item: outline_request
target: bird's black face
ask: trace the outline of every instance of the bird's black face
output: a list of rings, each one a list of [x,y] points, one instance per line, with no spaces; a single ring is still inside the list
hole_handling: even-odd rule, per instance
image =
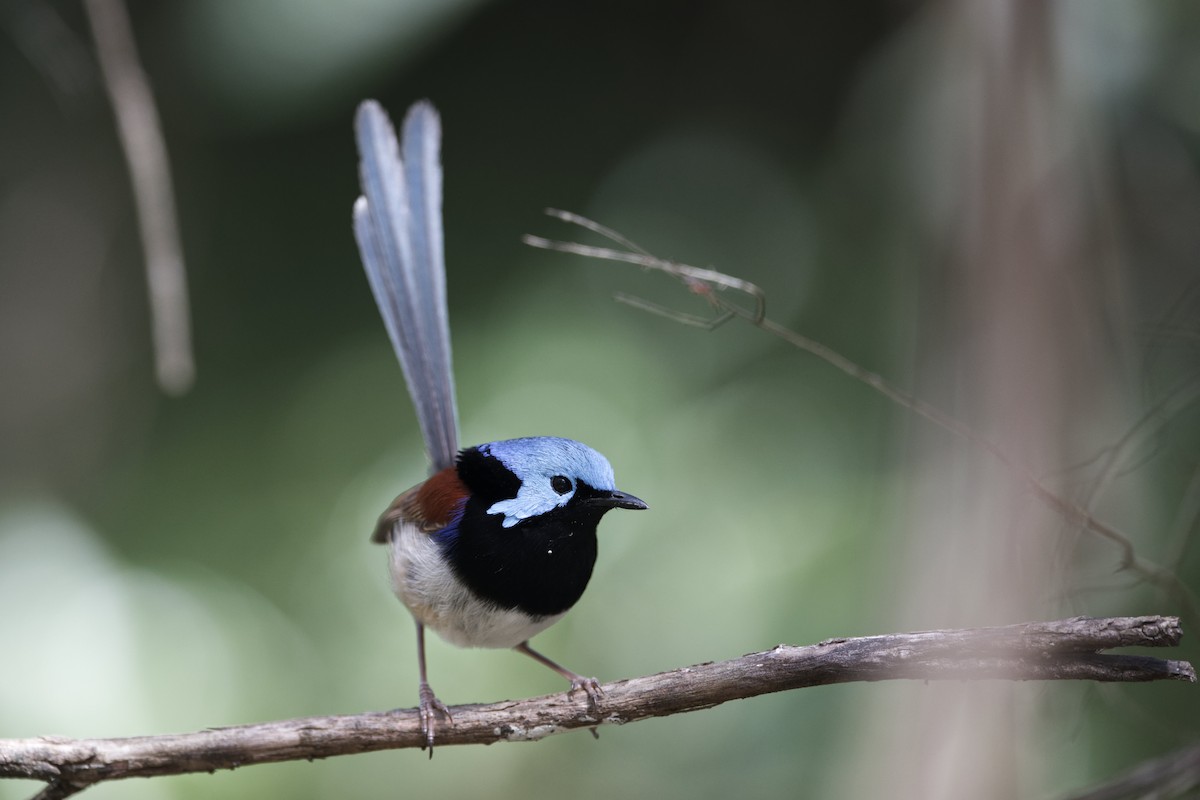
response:
[[[643,509],[647,506],[639,499],[611,488],[611,470],[600,455],[570,440],[530,439],[484,445],[463,451],[458,458],[458,474],[470,492],[456,535],[445,542],[446,554],[457,575],[478,595],[504,608],[515,608],[538,617],[563,613],[579,599],[589,580],[597,554],[596,528],[603,515],[612,508]],[[569,456],[583,455],[587,458],[561,458],[556,446]],[[512,466],[524,467],[522,477]],[[598,488],[586,479],[607,485]]]
[[[457,470],[460,478],[471,493],[471,497],[493,504],[502,500],[516,497],[521,487],[521,479],[496,458],[485,454],[477,446],[460,451],[457,461]]]

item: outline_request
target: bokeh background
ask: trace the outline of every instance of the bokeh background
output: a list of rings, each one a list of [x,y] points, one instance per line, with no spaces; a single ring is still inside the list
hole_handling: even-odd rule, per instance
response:
[[[596,574],[580,605],[536,644],[574,669],[609,680],[835,636],[1104,614],[1185,613],[1188,637],[1177,657],[1200,660],[1194,600],[1119,571],[1120,550],[1052,514],[989,457],[822,363],[743,323],[706,333],[611,302],[618,290],[700,314],[706,306],[660,275],[523,246],[524,232],[600,243],[541,214],[548,205],[588,214],[661,256],[724,270],[763,287],[769,315],[954,414],[1131,538],[1140,556],[1172,570],[1193,592],[1200,581],[1200,415],[1200,7],[1184,2],[929,3],[623,2],[524,0],[184,0],[128,6],[170,147],[194,319],[198,381],[185,397],[167,397],[155,387],[147,298],[131,186],[79,3],[5,0],[0,19],[0,737],[140,735],[292,717],[412,706],[417,696],[412,623],[387,588],[384,552],[366,541],[378,511],[425,473],[417,424],[354,249],[349,211],[357,190],[351,119],[358,100],[375,96],[398,118],[413,99],[431,98],[443,112],[448,280],[464,443],[531,434],[569,435],[605,452],[622,487],[650,501],[652,511],[606,518]],[[395,752],[103,786],[88,796],[168,798],[759,796],[1058,797],[1200,738],[1200,696],[1193,685],[912,684],[823,687],[729,704],[709,711],[521,745]],[[563,688],[552,674],[509,652],[460,651],[436,641],[429,652],[432,684],[449,704],[542,694]],[[6,783],[0,798],[33,795],[35,783]]]

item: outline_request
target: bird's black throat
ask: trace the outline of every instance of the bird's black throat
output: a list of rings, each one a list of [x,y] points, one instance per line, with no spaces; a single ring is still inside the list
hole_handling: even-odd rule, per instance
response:
[[[575,501],[507,528],[503,527],[503,515],[488,514],[489,500],[474,497],[467,502],[455,537],[443,543],[446,555],[456,574],[477,595],[504,608],[516,609],[535,616],[549,616],[565,612],[580,598],[590,578],[597,555],[596,531],[599,520],[608,509]]]

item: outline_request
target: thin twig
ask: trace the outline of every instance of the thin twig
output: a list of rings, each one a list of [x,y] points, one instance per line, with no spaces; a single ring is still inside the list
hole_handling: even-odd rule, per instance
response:
[[[768,651],[607,684],[597,713],[589,708],[586,698],[559,694],[525,700],[452,707],[453,726],[441,724],[437,732],[438,746],[536,740],[575,729],[620,724],[710,708],[729,701],[798,688],[858,681],[1001,679],[1005,680],[1196,681],[1195,669],[1187,662],[1138,656],[1099,654],[1099,650],[1130,646],[1174,647],[1182,635],[1178,617],[1079,618],[987,628],[946,630],[830,640],[810,646],[778,646]],[[45,780],[60,793],[111,780],[229,769],[261,763],[320,758],[388,749],[421,747],[426,741],[413,708],[389,712],[306,718],[170,735],[114,739],[70,739],[54,737],[0,741],[0,777]]]
[[[86,0],[84,5],[90,23],[105,84],[112,103],[122,145],[129,166],[139,222],[147,276],[158,383],[168,394],[181,394],[190,389],[195,377],[185,270],[166,145],[148,80],[140,65],[128,14],[122,0]]]
[[[703,296],[716,313],[710,318],[700,318],[666,309],[646,301],[621,295],[617,299],[640,308],[689,324],[712,328],[736,316],[803,351],[815,356],[902,406],[949,432],[963,438],[987,452],[1022,481],[1037,498],[1055,510],[1068,521],[1115,544],[1120,550],[1119,568],[1128,570],[1159,587],[1182,605],[1190,620],[1200,620],[1200,602],[1174,572],[1138,555],[1130,538],[1093,515],[1084,507],[1055,493],[1025,465],[965,423],[925,401],[895,386],[879,375],[863,368],[828,347],[783,326],[765,316],[765,294],[756,285],[714,270],[702,269],[658,258],[633,244],[634,253],[527,235],[521,241],[533,247],[638,265],[646,269],[661,271],[682,281],[690,292]],[[576,214],[547,208],[545,214],[603,235],[624,246],[632,245],[627,238]],[[726,289],[742,292],[755,301],[753,312],[729,301],[720,293]]]
[[[1187,557],[1190,543],[1200,534],[1200,465],[1194,470],[1182,495],[1184,499],[1179,508],[1174,522],[1169,526],[1167,538],[1170,555],[1167,561],[1177,569],[1181,567]]]
[[[1100,469],[1087,493],[1086,501],[1082,504],[1090,509],[1095,501],[1121,469],[1126,453],[1142,441],[1156,434],[1172,417],[1200,399],[1200,380],[1189,377],[1167,393],[1144,413],[1122,436],[1102,451]]]
[[[1170,754],[1144,762],[1108,782],[1071,795],[1064,800],[1145,800],[1149,798],[1166,798],[1181,797],[1200,788],[1200,744],[1193,744]]]

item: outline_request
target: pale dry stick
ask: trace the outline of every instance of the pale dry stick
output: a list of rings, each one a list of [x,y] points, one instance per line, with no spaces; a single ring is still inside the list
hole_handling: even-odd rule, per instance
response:
[[[583,216],[559,209],[547,208],[545,213],[562,221],[585,228],[626,247],[633,252],[625,253],[610,249],[579,244],[558,242],[531,235],[522,236],[523,243],[531,246],[609,260],[622,261],[648,268],[659,269],[680,278],[691,291],[714,300],[713,287],[719,290],[730,289],[744,293],[754,300],[754,308],[752,312],[722,299],[725,310],[715,318],[705,318],[669,309],[629,295],[618,294],[617,299],[630,305],[694,326],[712,330],[736,316],[741,316],[757,326],[765,319],[765,293],[755,284],[717,271],[661,260],[619,233]]]
[[[139,64],[129,16],[122,0],[86,0],[84,5],[90,23],[104,80],[112,105],[132,181],[144,255],[152,321],[152,334],[158,383],[166,393],[181,394],[191,388],[195,377],[186,276],[166,147],[149,82]]]
[[[829,640],[809,646],[779,645],[767,651],[606,684],[598,712],[584,700],[561,693],[519,701],[453,706],[454,725],[438,730],[439,746],[533,741],[575,729],[621,724],[711,708],[729,701],[800,688],[862,681],[907,680],[1085,680],[1109,682],[1196,681],[1195,667],[1185,661],[1098,652],[1119,647],[1176,647],[1183,634],[1178,617],[1075,618],[983,628],[927,631]],[[176,734],[113,739],[74,739],[46,736],[29,739],[0,740],[0,778],[35,779],[49,784],[39,799],[62,798],[101,782],[128,778],[207,772],[265,763],[321,758],[391,749],[422,747],[427,741],[414,708],[389,712],[304,718]]]
[[[1138,556],[1131,540],[1111,526],[1095,518],[1086,508],[1055,493],[1025,466],[996,444],[956,418],[917,397],[894,386],[881,376],[865,369],[824,345],[778,324],[765,316],[765,293],[756,285],[714,270],[702,269],[657,258],[619,234],[580,215],[555,209],[546,209],[545,214],[600,234],[634,251],[628,252],[526,235],[521,240],[526,244],[538,248],[633,264],[668,274],[681,280],[690,291],[705,297],[718,314],[708,319],[680,313],[640,299],[618,294],[618,301],[688,324],[711,329],[737,317],[824,361],[927,420],[985,450],[1012,473],[1020,477],[1033,494],[1069,521],[1117,545],[1121,551],[1120,568],[1129,570],[1161,588],[1178,601],[1192,620],[1200,621],[1200,602],[1174,572]],[[742,292],[755,300],[753,312],[728,301],[719,294],[726,289]]]

